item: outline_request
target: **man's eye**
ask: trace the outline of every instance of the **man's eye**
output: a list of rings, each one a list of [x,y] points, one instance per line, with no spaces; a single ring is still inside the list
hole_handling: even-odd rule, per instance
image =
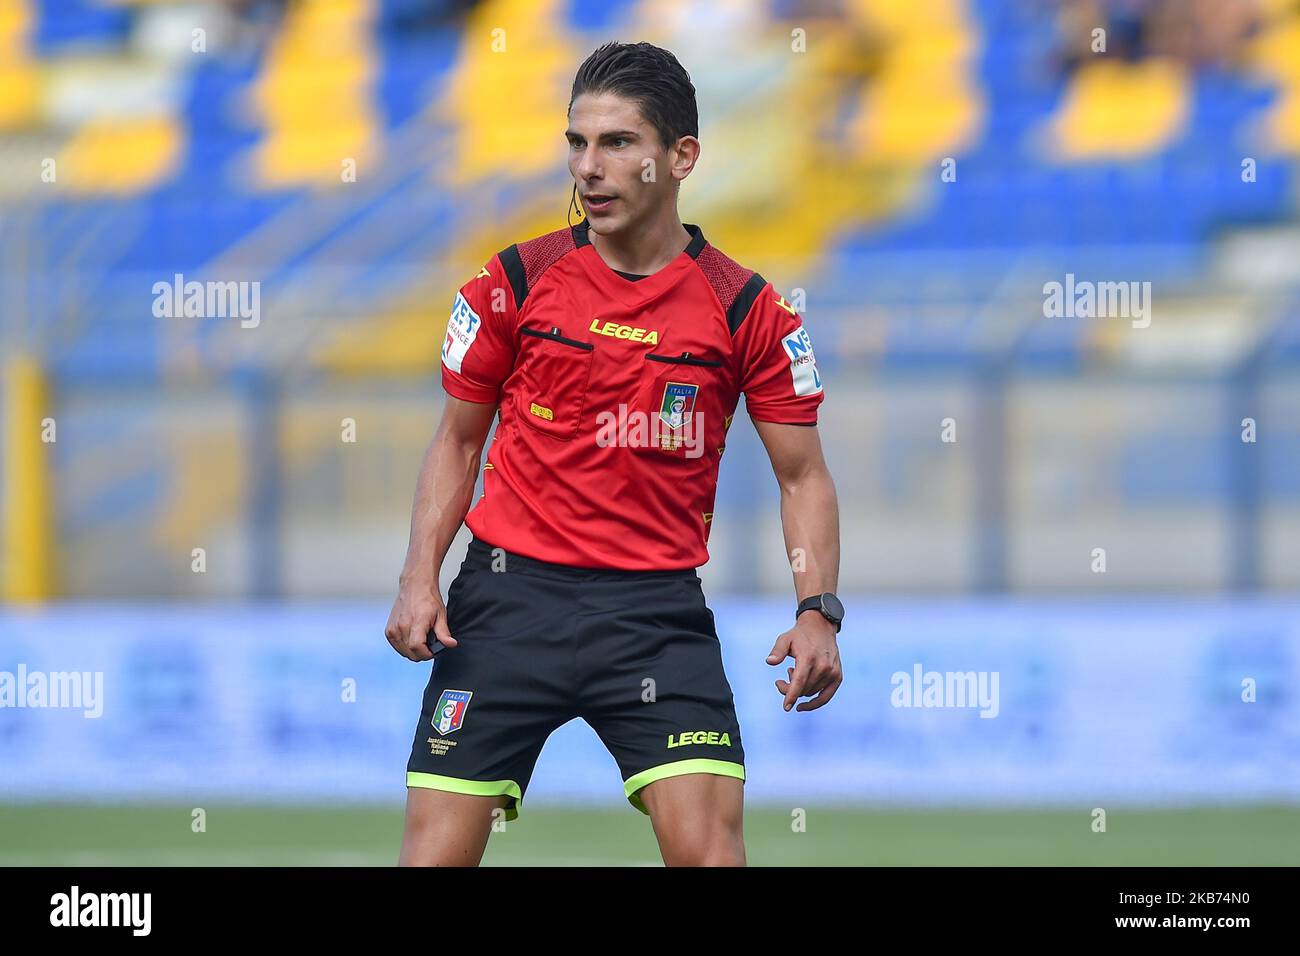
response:
[[[617,137],[611,142],[616,148],[620,148],[630,142],[626,139],[621,137]]]

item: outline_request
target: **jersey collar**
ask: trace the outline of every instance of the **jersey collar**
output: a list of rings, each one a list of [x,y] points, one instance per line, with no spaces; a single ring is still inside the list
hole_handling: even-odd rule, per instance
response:
[[[701,229],[697,224],[683,223],[684,227],[692,237],[688,245],[683,251],[695,260],[708,242]],[[580,248],[590,244],[588,234],[589,220],[584,219],[572,227],[572,234],[576,247]]]

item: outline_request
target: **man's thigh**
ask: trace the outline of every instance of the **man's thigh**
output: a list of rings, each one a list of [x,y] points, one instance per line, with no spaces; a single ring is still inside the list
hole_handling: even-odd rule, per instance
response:
[[[640,796],[649,813],[665,864],[671,866],[743,866],[746,862],[743,839],[743,781],[737,778],[709,773],[694,773],[660,779],[641,789]]]
[[[510,798],[504,795],[482,796],[433,789],[410,787],[407,794],[404,830],[399,860],[399,866],[477,866],[481,861],[493,824],[504,817],[505,810]]]

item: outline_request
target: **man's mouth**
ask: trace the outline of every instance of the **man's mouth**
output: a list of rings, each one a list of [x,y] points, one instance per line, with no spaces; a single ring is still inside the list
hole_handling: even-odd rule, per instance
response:
[[[601,212],[609,209],[613,202],[616,201],[617,197],[604,194],[586,194],[585,198],[588,210],[591,212]]]

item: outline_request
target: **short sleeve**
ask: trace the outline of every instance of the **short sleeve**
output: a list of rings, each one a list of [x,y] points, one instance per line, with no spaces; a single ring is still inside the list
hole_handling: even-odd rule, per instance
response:
[[[822,381],[817,367],[811,339],[800,315],[769,283],[758,296],[736,332],[736,344],[741,357],[741,390],[745,395],[747,411],[752,419],[783,424],[816,424],[818,408],[824,397]]]
[[[476,275],[459,289],[453,302],[441,353],[442,382],[444,390],[453,397],[471,402],[497,404],[500,387],[512,371],[515,359],[515,327],[516,309],[513,290],[499,256],[494,256]]]

